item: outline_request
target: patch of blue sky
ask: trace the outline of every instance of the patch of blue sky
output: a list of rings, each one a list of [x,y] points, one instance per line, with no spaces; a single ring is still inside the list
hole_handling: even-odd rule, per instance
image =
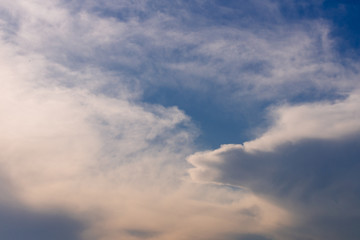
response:
[[[360,2],[356,0],[346,0],[342,1],[334,0],[325,0],[319,1],[308,0],[304,1],[280,1],[281,3],[280,11],[286,20],[295,22],[304,19],[323,19],[331,23],[332,27],[329,36],[335,40],[335,46],[334,51],[337,51],[340,57],[349,57],[358,59],[358,52],[360,48],[360,26],[358,23],[360,20]]]
[[[331,21],[334,26],[331,36],[336,39],[338,44],[336,45],[338,52],[344,54],[348,57],[359,59],[360,41],[360,2],[355,0],[342,1],[328,0],[323,3],[324,11],[324,17]]]
[[[195,125],[200,129],[200,134],[196,141],[200,147],[209,148],[219,147],[221,144],[242,142],[251,138],[253,133],[249,132],[249,127],[257,127],[262,124],[264,120],[259,112],[264,107],[253,104],[250,106],[246,104],[236,106],[232,103],[227,104],[225,103],[219,103],[214,96],[216,94],[222,94],[213,89],[212,92],[204,93],[189,89],[165,87],[159,87],[145,93],[143,100],[146,102],[164,105],[165,106],[176,106],[190,116]]]

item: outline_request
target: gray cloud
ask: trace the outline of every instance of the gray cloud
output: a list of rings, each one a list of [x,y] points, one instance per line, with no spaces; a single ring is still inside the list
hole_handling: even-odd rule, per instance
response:
[[[271,239],[265,236],[253,234],[244,234],[231,238],[233,240],[271,240]]]
[[[84,224],[66,215],[67,214],[55,213],[39,212],[16,208],[16,209],[0,207],[0,233],[1,239],[8,240],[47,240],[51,239],[58,240],[62,240],[66,239],[71,240],[78,240],[83,239],[81,235],[85,228]]]
[[[125,231],[129,234],[129,235],[134,236],[141,239],[144,239],[156,237],[156,236],[160,234],[157,232],[145,230],[137,229],[129,229]]]
[[[0,190],[1,190],[0,205],[0,238],[6,240],[46,240],[50,239],[59,240],[67,239],[72,240],[79,240],[83,239],[83,233],[86,228],[86,223],[82,221],[63,209],[44,209],[40,208],[36,209],[25,205],[19,197],[18,195],[19,191],[6,176],[2,173],[0,177],[1,181]]]
[[[308,237],[308,239],[338,239],[344,237],[355,240],[359,235],[360,213],[357,207],[360,201],[360,185],[358,181],[358,173],[360,169],[359,157],[360,153],[360,136],[354,136],[336,140],[313,140],[305,139],[295,144],[282,144],[276,151],[249,153],[240,148],[231,148],[219,153],[213,153],[213,157],[208,156],[208,160],[198,158],[199,162],[193,161],[199,164],[199,169],[192,174],[197,180],[241,186],[282,206],[294,213],[294,218],[298,220],[297,227],[283,230],[285,232],[291,232],[291,236],[285,237],[283,236],[279,239],[290,239]],[[219,157],[216,161],[210,159],[214,157]]]
[[[360,234],[358,226],[359,213],[357,206],[360,202],[360,186],[358,182],[360,148],[358,100],[358,95],[354,93],[345,99],[333,102],[328,102],[281,106],[272,108],[270,112],[272,124],[264,133],[254,140],[239,144],[224,145],[215,150],[195,153],[187,159],[195,167],[189,171],[191,176],[195,181],[216,183],[241,187],[288,210],[292,215],[293,225],[272,233],[281,239],[338,239],[345,235],[350,239],[355,239]],[[261,211],[251,208],[241,212],[251,216],[261,216]]]

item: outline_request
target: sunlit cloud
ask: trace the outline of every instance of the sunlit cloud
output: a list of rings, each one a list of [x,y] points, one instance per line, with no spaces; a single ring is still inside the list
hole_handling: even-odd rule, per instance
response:
[[[355,224],[345,228],[341,223],[358,222],[359,216],[357,210],[359,187],[357,183],[359,130],[359,104],[358,61],[340,57],[335,48],[337,41],[332,35],[333,23],[323,18],[310,17],[288,20],[281,8],[293,11],[301,7],[293,2],[245,1],[240,7],[237,2],[222,3],[215,1],[174,2],[160,1],[48,1],[0,1],[0,116],[0,191],[0,239],[82,239],[86,240],[143,239],[225,239],[260,240],[279,239],[352,239],[359,234]],[[206,135],[202,127],[209,122],[224,121],[239,115],[248,117],[250,123],[241,127],[247,131],[247,140],[225,144],[214,150],[204,150],[207,142],[197,143],[198,136]],[[183,104],[191,94],[190,104]],[[313,1],[314,9],[322,5]],[[222,117],[223,108],[230,113]],[[262,120],[250,122],[260,115]]]

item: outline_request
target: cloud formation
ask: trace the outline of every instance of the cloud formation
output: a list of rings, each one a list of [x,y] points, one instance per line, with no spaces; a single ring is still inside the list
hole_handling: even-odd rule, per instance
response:
[[[280,239],[338,239],[344,237],[348,239],[356,239],[359,234],[357,220],[360,213],[355,210],[359,200],[360,186],[357,182],[360,165],[358,161],[359,151],[359,99],[356,93],[345,99],[333,102],[278,107],[272,110],[273,125],[257,139],[237,145],[224,145],[214,151],[198,152],[187,159],[195,167],[189,171],[193,180],[203,182],[211,182],[221,184],[239,186],[278,204],[291,212],[296,224],[289,228],[285,228],[276,233]]]
[[[1,167],[4,171],[4,188],[10,188],[11,201],[3,200],[4,208],[22,208],[26,210],[2,212],[14,217],[10,227],[18,226],[24,229],[19,233],[14,232],[13,228],[1,229],[0,235],[9,238],[17,234],[32,234],[29,238],[40,238],[58,234],[52,231],[64,230],[65,238],[111,240],[120,238],[133,239],[215,239],[223,233],[275,228],[274,222],[285,221],[279,216],[287,216],[281,209],[254,196],[243,196],[242,192],[208,186],[200,186],[183,180],[188,166],[184,158],[193,151],[192,140],[196,134],[189,117],[176,107],[167,107],[140,102],[138,88],[129,85],[129,79],[122,74],[114,73],[103,65],[100,55],[92,62],[98,52],[97,47],[110,43],[114,45],[113,31],[107,32],[107,25],[119,30],[121,25],[132,28],[132,22],[125,24],[109,19],[102,20],[85,12],[78,12],[73,15],[66,9],[54,3],[42,4],[36,1],[24,2],[13,1],[10,5],[2,4],[3,23],[12,22],[11,30],[2,31],[1,45],[3,50],[0,55],[2,84],[0,109],[2,113],[1,124]],[[254,204],[264,216],[260,219],[248,213]],[[26,219],[40,219],[31,223]],[[239,228],[238,223],[242,223],[243,227]]]
[[[300,19],[289,21],[282,12],[285,3],[292,6],[293,1],[244,1],[240,7],[235,0],[224,3],[217,1],[140,1],[80,1],[64,0],[45,2],[36,0],[22,1],[0,1],[0,80],[0,191],[0,239],[72,239],[97,240],[132,239],[257,240],[280,239],[356,239],[358,232],[356,223],[348,226],[348,222],[358,222],[357,204],[359,191],[357,182],[359,133],[358,63],[339,61],[333,49],[334,40],[329,34],[333,25],[323,19]],[[263,121],[270,126],[254,140],[240,144],[224,145],[216,150],[203,152],[194,141],[201,132],[196,126],[207,123],[206,110],[216,116],[219,109],[228,109],[231,117],[257,112],[250,119],[265,115],[264,109],[269,109],[269,117]],[[191,106],[181,105],[191,92],[196,100],[211,98],[213,104],[198,107],[201,117],[195,120]],[[179,96],[169,103],[169,88]],[[200,101],[189,101],[192,106]],[[163,100],[150,102],[150,98]]]

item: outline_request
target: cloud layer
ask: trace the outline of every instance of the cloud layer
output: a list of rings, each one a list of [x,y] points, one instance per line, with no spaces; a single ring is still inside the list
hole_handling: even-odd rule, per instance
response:
[[[343,62],[334,50],[336,42],[329,34],[334,27],[326,19],[308,18],[288,19],[283,12],[283,8],[293,11],[300,7],[292,1],[245,1],[240,5],[235,0],[224,3],[217,1],[178,1],[171,4],[167,1],[50,1],[15,1],[0,1],[0,133],[0,238],[6,240],[15,239],[72,239],[76,240],[153,239],[201,240],[338,239],[357,239],[359,214],[356,209],[359,201],[358,168],[360,121],[357,61]],[[252,140],[239,144],[222,145],[219,149],[206,151],[194,141],[199,134],[211,136],[200,128],[210,122],[210,129],[218,127],[217,119],[227,123],[226,118],[235,118],[240,115],[249,120],[244,126],[229,126],[227,130],[237,127],[253,137],[253,126],[264,130]]]
[[[273,125],[257,139],[237,145],[224,145],[215,151],[198,152],[187,159],[195,167],[190,172],[191,177],[196,181],[238,186],[279,204],[291,212],[296,224],[289,228],[285,228],[276,233],[280,239],[338,239],[344,237],[348,239],[356,239],[359,234],[358,229],[358,214],[356,207],[359,201],[360,186],[357,180],[360,166],[358,161],[359,151],[359,99],[356,93],[343,100],[334,102],[298,105],[294,106],[283,106],[272,110]]]

